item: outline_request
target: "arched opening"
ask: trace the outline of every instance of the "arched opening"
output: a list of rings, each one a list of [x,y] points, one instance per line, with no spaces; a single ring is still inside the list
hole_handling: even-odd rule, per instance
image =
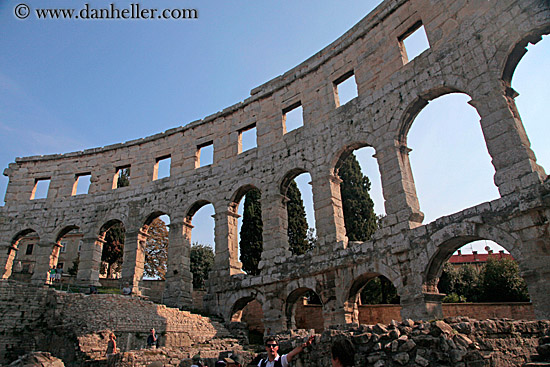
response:
[[[401,137],[402,143],[412,149],[409,154],[420,207],[425,216],[424,223],[428,223],[442,216],[454,213],[481,203],[495,199],[500,196],[493,179],[495,171],[488,153],[481,128],[479,116],[474,108],[468,104],[470,96],[459,93],[451,93],[424,103],[416,117],[411,123],[409,132],[404,131]]]
[[[391,281],[383,275],[376,273],[364,273],[354,280],[350,289],[345,307],[346,315],[346,319],[350,322],[365,324],[388,323],[392,320],[397,320],[401,319],[400,311],[401,313],[400,298],[395,287]]]
[[[187,227],[183,230],[188,234],[188,239],[191,243],[190,256],[190,269],[193,279],[193,292],[204,292],[209,275],[209,273],[213,268],[214,264],[215,244],[215,222],[214,218],[215,212],[214,206],[210,202],[202,200],[194,204],[188,212],[184,224]]]
[[[61,270],[59,278],[63,279],[63,277],[76,277],[80,261],[80,250],[81,252],[83,234],[81,232],[79,227],[75,226],[70,226],[63,229],[59,234],[56,243],[57,245],[52,256],[57,258],[57,263],[56,267]]]
[[[550,130],[548,126],[548,116],[550,116],[550,106],[547,102],[550,91],[550,57],[550,36],[537,36],[526,40],[517,47],[522,51],[514,60],[514,54],[510,55],[504,77],[506,83],[512,84],[515,103],[533,150],[536,155],[538,164],[544,167],[550,167],[550,147],[547,141]]]
[[[301,255],[313,249],[317,245],[316,229],[313,202],[313,194],[311,184],[311,175],[307,172],[303,170],[293,170],[284,178],[281,188],[282,193],[286,198],[286,207],[287,221],[286,226],[289,250],[295,255]]]
[[[214,207],[209,201],[199,201],[193,205],[191,209],[187,213],[185,221],[187,225],[191,225],[192,229],[190,238],[193,245],[198,244],[212,248],[215,252],[215,223],[214,219],[215,211]]]
[[[433,259],[428,272],[426,286],[429,291],[445,294],[442,306],[444,317],[465,316],[479,319],[492,318],[535,319],[534,311],[531,305],[526,283],[520,275],[519,268],[516,260],[506,249],[495,242],[488,239],[469,236],[459,236],[448,240],[440,246],[439,251]]]
[[[385,215],[384,202],[380,174],[374,148],[358,143],[347,146],[338,158],[334,170],[341,180],[340,189],[346,234],[350,241],[368,241],[379,227],[379,222]]]
[[[261,200],[261,191],[253,185],[245,185],[237,190],[233,200],[230,204],[228,214],[234,218],[230,222],[229,234],[230,240],[229,246],[230,250],[230,262],[234,264],[233,266],[240,266],[242,271],[250,275],[257,275],[261,272],[258,267],[263,249],[263,226]]]
[[[143,279],[152,280],[165,280],[167,265],[167,254],[169,243],[169,228],[170,220],[169,216],[163,213],[155,213],[150,216],[142,227],[141,231],[147,236],[143,262]]]
[[[265,330],[263,322],[263,312],[261,303],[253,297],[246,297],[238,300],[233,307],[231,314],[231,323],[241,323],[243,327],[247,330],[249,342],[250,344],[263,345],[263,337]]]
[[[20,232],[12,239],[8,252],[7,266],[3,275],[4,279],[8,278],[23,281],[30,282],[33,273],[35,268],[37,258],[36,257],[40,238],[37,232],[32,229],[27,229]]]
[[[288,330],[297,329],[315,329],[316,333],[321,333],[324,329],[323,305],[319,296],[313,289],[303,287],[295,290],[287,297],[285,314],[286,312],[287,326]]]
[[[103,242],[99,277],[105,279],[120,279],[122,270],[125,238],[125,228],[123,223],[118,220],[112,220],[101,226],[99,239]]]
[[[162,294],[164,290],[167,267],[168,250],[169,242],[169,231],[170,217],[162,212],[155,212],[148,217],[140,231],[146,238],[144,249],[138,248],[138,251],[144,252],[137,257],[137,267],[143,270],[142,279],[140,283],[140,289],[143,289],[143,294],[153,301],[162,302]]]

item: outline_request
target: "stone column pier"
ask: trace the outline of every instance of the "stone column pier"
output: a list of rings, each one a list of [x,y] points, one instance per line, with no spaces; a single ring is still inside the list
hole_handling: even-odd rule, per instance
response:
[[[520,273],[527,285],[530,299],[533,305],[534,312],[537,319],[542,320],[546,320],[550,319],[550,282],[547,280],[550,279],[550,237],[548,233],[548,219],[550,216],[550,208],[543,211],[532,211],[529,216],[525,216],[522,221],[516,221],[516,224],[523,223],[524,228],[519,232],[522,239],[521,250],[524,254],[524,258],[518,261]],[[539,226],[539,223],[545,221],[544,229]]]
[[[323,305],[323,311],[324,325],[325,329],[327,329],[334,325],[342,325],[346,324],[346,313],[344,308],[340,306],[336,306],[336,300],[332,300]]]
[[[402,319],[425,320],[441,319],[443,317],[442,304],[442,300],[445,295],[439,293],[424,292],[420,293],[411,293],[412,297],[409,298],[401,297],[401,303],[402,308],[401,313]]]
[[[82,244],[80,254],[80,259],[77,276],[77,283],[83,286],[87,286],[91,285],[100,286],[99,279],[99,274],[101,262],[102,249],[104,242],[103,238],[93,237],[82,237]]]
[[[318,242],[321,247],[330,244],[332,249],[332,244],[341,242],[345,248],[347,245],[347,241],[340,190],[341,179],[333,174],[320,177],[313,178],[312,185],[314,208]]]
[[[48,241],[44,241],[40,240],[35,247],[36,251],[36,261],[33,276],[32,274],[31,282],[34,284],[42,284],[46,283],[49,277],[49,270],[57,265],[58,258],[60,249],[60,244]]]
[[[521,188],[539,184],[546,178],[545,170],[536,163],[536,158],[530,147],[530,143],[520,118],[512,96],[506,96],[502,94],[500,84],[494,83],[490,93],[475,97],[469,103],[476,108],[481,117],[481,125],[488,151],[492,159],[492,163],[496,171],[494,180],[502,197]]]
[[[238,258],[238,218],[241,216],[231,209],[223,212],[214,214],[213,217],[215,221],[215,255],[214,270],[217,274],[217,277],[222,279],[227,276],[242,273],[242,264]]]
[[[281,299],[275,294],[267,294],[266,299],[262,306],[263,316],[264,314],[262,321],[264,325],[264,333],[268,334],[268,328],[271,333],[278,333],[283,331],[287,329],[287,324],[286,319],[284,313],[284,301]]]
[[[407,228],[414,228],[420,225],[424,219],[424,215],[420,210],[413,177],[409,159],[409,155],[410,149],[395,139],[389,144],[378,148],[376,154],[374,155],[378,162],[381,175],[386,214],[386,224],[393,225],[401,224]]]
[[[192,275],[190,271],[190,259],[191,233],[193,226],[187,221],[178,221],[172,220],[169,226],[168,260],[163,299],[164,304],[173,307],[189,307],[193,304],[191,295],[192,289]]]
[[[132,294],[137,295],[141,295],[139,284],[143,276],[145,256],[145,250],[147,239],[147,234],[140,229],[139,230],[130,232],[131,231],[125,231],[125,239],[121,277],[122,285],[129,284],[132,290]]]
[[[261,255],[261,260],[258,267],[262,269],[266,266],[283,262],[287,257],[291,255],[288,244],[288,229],[287,210],[286,203],[288,200],[285,196],[279,193],[270,194],[266,193],[261,199],[263,228],[263,251]]]
[[[0,257],[0,279],[7,279],[11,276],[13,267],[13,263],[17,252],[17,246],[13,244],[8,245],[10,246],[5,247],[1,250]]]

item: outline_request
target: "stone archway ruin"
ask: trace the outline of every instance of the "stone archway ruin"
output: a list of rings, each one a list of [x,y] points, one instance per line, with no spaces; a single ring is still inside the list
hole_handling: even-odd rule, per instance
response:
[[[318,294],[324,300],[323,313],[326,325],[346,323],[345,294],[359,269],[372,267],[372,272],[381,273],[376,264],[384,258],[384,266],[397,273],[403,318],[428,319],[439,317],[438,296],[424,288],[426,272],[440,243],[431,238],[451,225],[493,226],[522,241],[516,255],[530,289],[536,317],[550,319],[550,238],[548,233],[550,184],[542,167],[538,166],[514,104],[509,82],[525,41],[550,32],[550,7],[542,0],[511,0],[457,3],[451,0],[426,3],[421,0],[386,1],[336,41],[288,72],[252,90],[250,98],[202,120],[149,137],[109,146],[66,154],[17,158],[3,173],[10,178],[4,206],[0,211],[0,263],[6,275],[11,270],[10,250],[14,235],[31,227],[41,234],[40,248],[50,248],[59,226],[77,225],[82,232],[82,259],[77,279],[84,284],[98,282],[94,263],[101,245],[97,229],[110,218],[119,218],[125,225],[128,243],[138,247],[143,218],[161,208],[170,214],[170,254],[164,301],[171,306],[190,306],[192,285],[188,264],[189,248],[188,227],[189,205],[199,198],[213,204],[215,211],[216,270],[212,272],[205,304],[209,311],[224,317],[231,314],[231,305],[226,302],[235,293],[261,293],[265,327],[275,332],[285,328],[287,287],[297,279],[314,278]],[[501,197],[423,225],[404,137],[411,121],[432,95],[459,90],[469,95],[481,119],[482,130],[496,173],[494,178]],[[375,149],[381,175],[386,213],[383,227],[366,243],[348,244],[343,223],[338,177],[334,168],[340,153],[359,140]],[[236,215],[229,209],[237,189],[252,184],[262,191],[263,247],[261,274],[255,277],[235,272],[230,246],[231,227]],[[306,169],[311,174],[319,248],[311,253],[292,257],[284,244],[284,197],[281,193],[281,173]],[[402,38],[418,23],[425,27],[431,47],[409,63],[402,55]],[[359,96],[339,107],[333,87],[345,76],[354,74]],[[286,135],[283,119],[290,106],[302,106],[304,125]],[[259,131],[256,148],[240,152],[240,134],[253,126]],[[48,198],[30,200],[36,181],[47,176],[51,179]],[[92,172],[89,194],[74,196],[75,177]],[[214,162],[206,168],[197,164],[197,157],[204,144],[213,145]],[[170,176],[155,181],[156,162],[170,156],[172,166]],[[132,178],[129,186],[119,187],[114,183],[118,170],[131,168]],[[135,264],[127,264],[127,278],[136,288]],[[46,269],[49,257],[38,257],[37,269]]]

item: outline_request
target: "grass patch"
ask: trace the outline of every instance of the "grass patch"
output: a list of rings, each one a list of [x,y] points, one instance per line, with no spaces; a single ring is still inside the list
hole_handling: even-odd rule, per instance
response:
[[[101,294],[121,294],[121,290],[118,288],[116,288],[98,287],[98,293]]]

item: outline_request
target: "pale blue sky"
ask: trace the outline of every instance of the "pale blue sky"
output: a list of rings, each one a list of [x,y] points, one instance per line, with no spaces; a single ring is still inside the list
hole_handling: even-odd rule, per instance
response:
[[[24,20],[15,19],[13,8],[24,0],[0,0],[0,109],[0,164],[2,169],[19,156],[70,152],[126,141],[150,135],[203,118],[247,98],[251,89],[285,72],[311,56],[340,36],[381,2],[370,0],[324,1],[305,0],[297,1],[220,0],[194,1],[141,0],[142,7],[199,9],[199,20],[38,20],[32,16]],[[425,223],[439,217],[499,196],[491,179],[494,172],[482,138],[476,112],[467,102],[468,96],[452,95],[432,102],[416,119],[409,135],[410,156],[421,207],[426,215]],[[549,103],[550,42],[546,39],[527,53],[514,76],[513,86],[520,94],[516,101],[539,162],[546,167],[550,162],[550,146],[547,142]],[[371,179],[377,214],[383,212],[378,170],[370,148],[357,152],[362,165]],[[31,9],[48,6],[82,8],[86,0],[25,0]],[[2,204],[8,178],[0,179],[0,200]],[[108,6],[111,1],[93,0],[93,7]],[[115,1],[118,8],[125,8],[132,1]],[[194,225],[209,221],[195,217]],[[314,225],[309,208],[310,225]],[[204,240],[194,233],[194,239]]]

